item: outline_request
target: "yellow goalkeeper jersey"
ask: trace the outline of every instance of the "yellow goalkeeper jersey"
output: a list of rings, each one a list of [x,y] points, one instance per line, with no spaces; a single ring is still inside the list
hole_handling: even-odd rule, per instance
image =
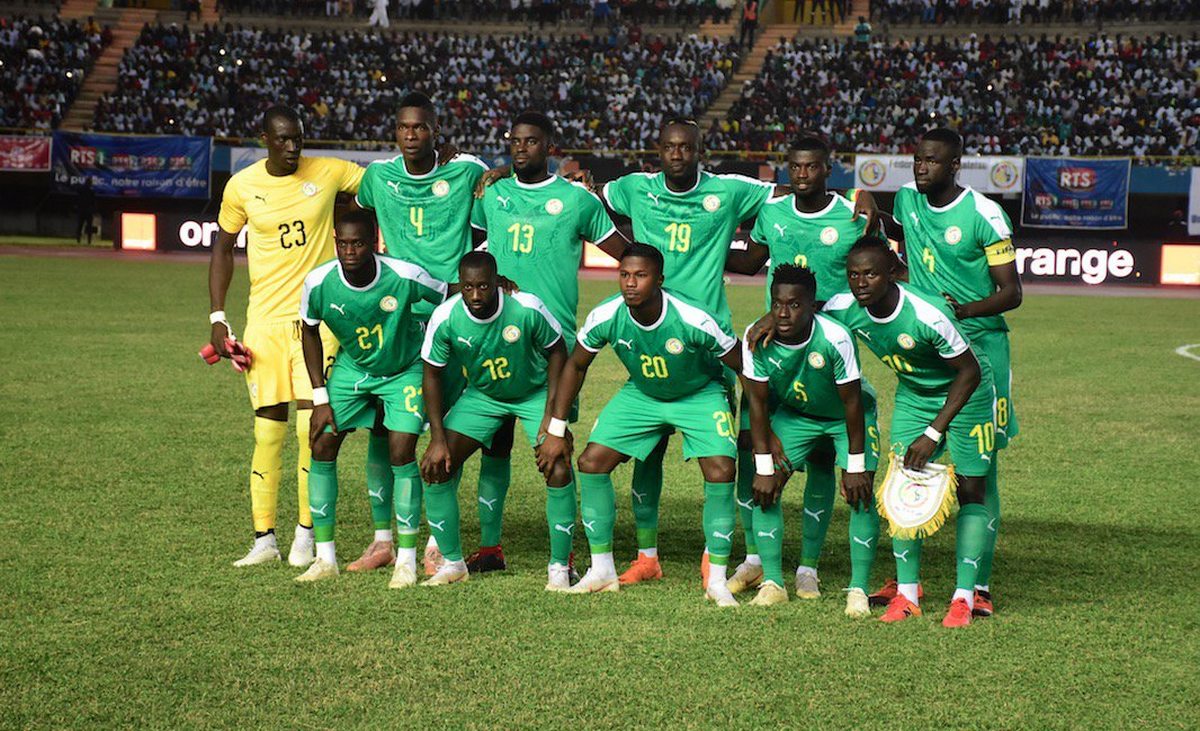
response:
[[[267,172],[265,158],[231,176],[224,191],[218,222],[222,230],[235,234],[248,225],[246,241],[250,287],[247,323],[267,323],[299,319],[299,304],[305,276],[318,264],[334,257],[333,220],[336,195],[340,192],[355,193],[365,170],[353,162],[328,157],[301,157],[297,171],[288,176],[273,176]]]

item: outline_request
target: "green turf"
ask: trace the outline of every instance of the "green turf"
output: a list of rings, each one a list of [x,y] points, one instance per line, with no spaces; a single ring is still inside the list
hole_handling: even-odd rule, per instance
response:
[[[406,727],[691,727],[1198,727],[1197,525],[1190,494],[1197,476],[1200,363],[1174,355],[1175,346],[1200,341],[1197,301],[1032,296],[1013,318],[1022,436],[1001,459],[1005,520],[995,580],[998,615],[960,632],[938,624],[953,585],[953,524],[934,537],[925,553],[926,618],[896,626],[844,618],[841,588],[848,577],[845,506],[838,506],[822,566],[825,598],[768,609],[717,610],[701,599],[696,564],[702,548],[699,469],[679,462],[677,439],[668,458],[662,540],[666,580],[613,595],[578,597],[543,593],[547,555],[542,489],[527,454],[518,448],[504,541],[512,570],[441,590],[387,591],[385,572],[300,588],[287,565],[239,571],[229,566],[250,545],[247,475],[251,422],[244,386],[228,367],[208,368],[195,355],[208,333],[204,266],[199,263],[0,257],[0,329],[5,357],[0,432],[0,657],[0,727]],[[342,559],[353,559],[370,537],[360,435],[343,452],[339,536]],[[621,379],[611,354],[603,355],[584,393],[584,427]],[[634,547],[626,468],[618,474],[618,553],[628,559]],[[794,567],[799,547],[799,485],[787,490],[787,571]],[[473,465],[464,481],[464,544],[477,541]],[[757,288],[730,289],[738,322],[744,323],[762,300]],[[281,502],[282,539],[291,540],[295,484],[286,479]],[[873,360],[866,369],[887,403],[893,381]],[[585,308],[613,289],[606,281],[584,283]],[[230,312],[243,308],[245,273],[239,269]],[[886,540],[875,569],[876,582],[891,572]]]

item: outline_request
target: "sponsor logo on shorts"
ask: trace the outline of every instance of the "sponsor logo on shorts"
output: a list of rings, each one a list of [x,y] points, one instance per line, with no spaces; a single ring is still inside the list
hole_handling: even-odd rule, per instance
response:
[[[827,245],[831,245],[835,243],[839,240],[839,232],[834,226],[827,226],[820,232],[820,239],[823,244]]]
[[[816,369],[820,369],[825,366],[826,362],[822,354],[817,352],[809,353],[808,360],[810,365]]]
[[[521,338],[521,331],[516,325],[509,325],[503,329],[502,336],[505,341],[509,343],[515,343]]]
[[[671,338],[665,343],[665,348],[668,353],[674,355],[678,355],[682,353],[684,349],[683,343],[678,338]]]
[[[432,185],[431,189],[433,194],[438,197],[444,197],[450,193],[450,185],[448,181],[444,180],[438,180]]]
[[[399,305],[397,298],[391,295],[387,295],[382,298],[379,303],[380,309],[386,312],[393,312],[397,310]]]
[[[703,206],[705,210],[711,213],[716,211],[721,207],[721,202],[717,195],[710,194],[703,199]]]
[[[946,243],[952,245],[958,244],[962,239],[962,230],[957,226],[949,226],[944,233],[944,238]]]
[[[915,346],[915,341],[913,337],[906,333],[902,333],[897,337],[897,341],[900,346],[906,350],[912,350]]]
[[[316,185],[311,182],[306,182],[302,187],[302,191],[304,195],[308,197],[312,197],[316,195],[319,191]]]
[[[563,210],[564,206],[562,200],[555,198],[551,198],[545,205],[545,211],[551,215],[559,215]]]

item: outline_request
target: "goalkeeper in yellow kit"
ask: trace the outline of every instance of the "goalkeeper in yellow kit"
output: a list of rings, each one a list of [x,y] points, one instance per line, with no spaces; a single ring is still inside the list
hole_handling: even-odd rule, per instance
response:
[[[312,389],[303,358],[298,313],[304,278],[318,263],[334,258],[333,217],[337,193],[356,193],[364,169],[351,162],[334,158],[302,157],[303,124],[295,110],[277,105],[263,114],[262,140],[269,156],[232,176],[224,191],[218,221],[220,228],[213,247],[209,273],[211,344],[222,355],[229,356],[226,341],[231,331],[223,308],[233,271],[233,250],[239,232],[245,225],[250,288],[246,325],[241,341],[252,353],[251,364],[245,375],[255,418],[255,447],[251,465],[250,490],[255,542],[248,554],[233,565],[248,566],[281,560],[274,533],[289,402],[297,403],[297,437],[298,525],[288,558],[291,565],[304,568],[315,559],[307,485],[310,460],[309,429],[312,405]],[[324,331],[324,352],[331,365],[338,343]]]

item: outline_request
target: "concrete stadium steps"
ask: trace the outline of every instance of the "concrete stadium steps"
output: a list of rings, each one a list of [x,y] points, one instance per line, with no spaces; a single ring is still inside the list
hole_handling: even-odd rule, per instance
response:
[[[64,119],[61,128],[69,130],[83,130],[91,127],[94,117],[95,107],[102,96],[116,89],[119,64],[125,53],[136,41],[144,24],[156,22],[158,12],[151,9],[129,8],[99,8],[85,0],[69,0],[64,7],[64,17],[85,17],[94,16],[99,22],[112,28],[113,42],[105,49],[87,76],[79,93]],[[85,13],[81,16],[66,16],[67,11]],[[86,10],[77,7],[87,5]]]
[[[765,28],[758,34],[754,45],[748,54],[743,58],[740,66],[722,92],[705,113],[701,121],[701,126],[706,132],[714,119],[724,118],[731,107],[740,96],[744,83],[754,78],[762,68],[768,51],[776,46],[781,39],[792,38],[800,27],[795,25],[773,25]]]

